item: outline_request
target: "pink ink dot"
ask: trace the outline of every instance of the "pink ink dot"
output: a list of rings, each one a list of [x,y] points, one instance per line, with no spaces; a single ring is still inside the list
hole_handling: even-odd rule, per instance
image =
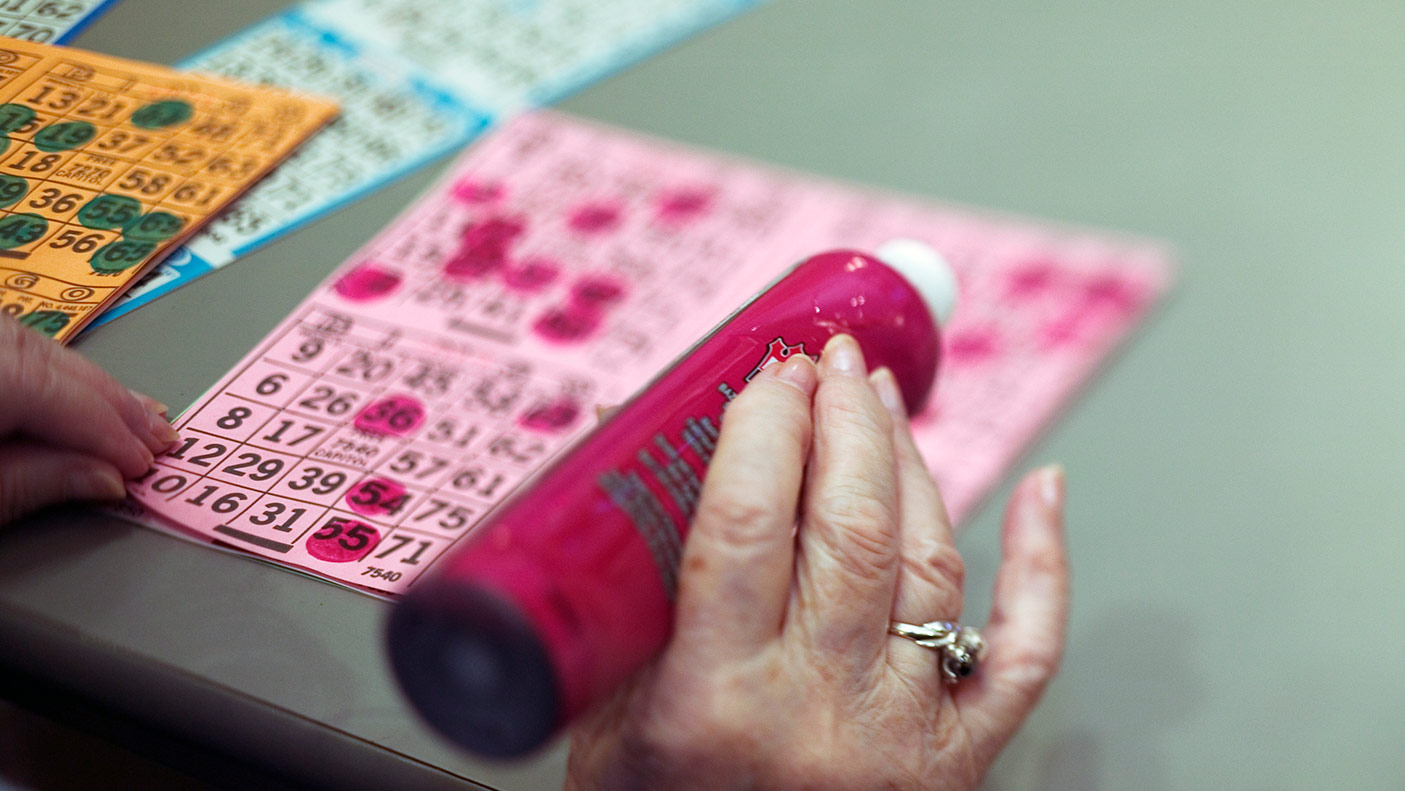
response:
[[[512,242],[525,231],[525,223],[518,218],[502,216],[493,216],[479,222],[465,224],[460,233],[462,245],[469,248],[490,247],[503,247]]]
[[[504,257],[500,255],[485,254],[461,250],[449,258],[444,267],[446,277],[457,280],[463,280],[482,279],[504,268],[506,262]]]
[[[713,202],[713,197],[710,191],[699,189],[683,189],[665,193],[658,198],[656,209],[658,219],[669,224],[681,224],[695,219],[710,212]]]
[[[1083,299],[1091,307],[1105,307],[1124,313],[1131,313],[1136,311],[1142,303],[1142,297],[1132,285],[1113,275],[1108,275],[1093,279],[1084,286]]]
[[[505,257],[499,254],[485,254],[480,252],[461,250],[448,259],[443,270],[445,274],[449,279],[463,280],[482,279],[504,268],[506,264]]]
[[[604,203],[590,203],[577,208],[571,215],[568,222],[572,229],[579,232],[591,234],[608,232],[614,230],[619,224],[621,220],[621,210],[615,205]]]
[[[1039,332],[1039,338],[1044,347],[1049,348],[1076,345],[1083,339],[1083,329],[1085,322],[1086,314],[1075,311],[1066,314],[1043,325]]]
[[[370,404],[357,415],[353,424],[357,430],[371,435],[403,437],[419,427],[425,421],[426,411],[422,403],[411,396],[393,395]]]
[[[514,242],[525,230],[525,224],[518,219],[505,217],[491,217],[480,222],[467,224],[461,231],[461,247],[446,261],[444,271],[447,276],[458,279],[480,278],[507,268],[509,249]]]
[[[371,517],[378,517],[396,513],[403,508],[409,497],[405,486],[388,478],[371,478],[362,481],[350,489],[344,497],[344,501],[351,510],[359,514]]]
[[[541,258],[534,258],[523,262],[519,265],[508,270],[504,275],[504,282],[510,288],[523,293],[537,293],[553,283],[560,276],[560,268],[555,262]]]
[[[950,335],[947,340],[946,356],[954,363],[974,364],[986,361],[1000,354],[998,335],[991,329],[972,329]]]
[[[503,197],[505,191],[501,183],[491,182],[481,182],[469,177],[465,177],[456,182],[451,189],[454,199],[467,204],[481,204],[495,202]]]
[[[572,305],[565,307],[556,307],[549,310],[536,320],[533,326],[536,333],[546,340],[556,343],[573,343],[578,342],[594,333],[600,322],[599,314]]]
[[[365,302],[385,297],[396,289],[402,283],[400,274],[372,263],[365,263],[358,266],[338,279],[332,288],[341,296],[353,302]]]
[[[541,404],[528,411],[519,421],[520,425],[526,428],[549,432],[556,432],[567,428],[573,424],[581,413],[581,406],[572,399],[563,398],[554,402]]]
[[[576,306],[591,311],[603,310],[619,302],[627,291],[623,283],[614,278],[603,275],[582,277],[572,287],[571,297]]]
[[[342,518],[333,518],[305,541],[304,545],[309,555],[320,560],[334,563],[351,562],[363,557],[379,543],[380,535],[374,527],[360,521]]]
[[[1017,298],[1034,298],[1043,294],[1055,284],[1057,272],[1052,266],[1044,262],[1040,262],[1022,268],[1016,271],[1010,276],[1008,284],[1008,292],[1010,296]]]

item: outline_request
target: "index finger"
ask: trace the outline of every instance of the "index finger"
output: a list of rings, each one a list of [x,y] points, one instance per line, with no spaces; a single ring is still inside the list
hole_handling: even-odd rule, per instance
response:
[[[146,410],[136,398],[97,366],[48,339],[9,320],[0,321],[0,392],[5,395],[0,407],[0,439],[14,433],[91,454],[111,462],[130,478],[149,468],[153,456]],[[138,433],[134,426],[146,428],[146,433]]]
[[[764,370],[728,407],[685,549],[680,573],[675,642],[689,642],[696,656],[733,656],[756,649],[779,635],[791,586],[794,564],[793,531],[811,435],[811,402],[818,380],[813,362],[801,354],[783,364]]]

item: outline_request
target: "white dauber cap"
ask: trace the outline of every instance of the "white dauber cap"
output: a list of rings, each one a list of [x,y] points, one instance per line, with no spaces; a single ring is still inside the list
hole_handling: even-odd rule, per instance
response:
[[[954,311],[958,293],[958,284],[954,272],[947,261],[931,246],[919,240],[907,238],[896,238],[883,243],[875,252],[875,256],[904,277],[920,294],[939,325],[945,325]]]

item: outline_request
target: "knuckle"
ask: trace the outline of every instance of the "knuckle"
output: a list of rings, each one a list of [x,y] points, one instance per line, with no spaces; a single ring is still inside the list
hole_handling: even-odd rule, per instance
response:
[[[871,531],[876,525],[886,534],[892,532],[892,526],[896,524],[896,516],[892,505],[875,496],[875,491],[883,489],[882,485],[856,480],[843,479],[826,483],[821,491],[815,493],[811,506],[812,513],[818,518],[837,528],[848,530]]]
[[[1051,678],[1056,674],[1061,662],[1061,650],[1057,648],[1027,646],[1013,650],[1013,655],[1007,657],[1001,677],[1008,686],[1031,698],[1037,698]]]
[[[859,576],[866,576],[892,567],[897,555],[894,527],[896,523],[892,509],[884,503],[868,495],[852,491],[852,486],[834,485],[819,497],[811,512],[811,518],[821,522],[826,529],[832,532],[842,548],[842,553],[835,559],[848,571]]]
[[[935,588],[953,590],[958,593],[964,589],[965,568],[963,558],[954,546],[934,539],[928,539],[919,542],[904,558],[908,569],[912,574],[926,584]]]
[[[864,382],[844,380],[827,382],[828,387],[822,386],[816,396],[817,413],[821,421],[872,435],[888,436],[892,430],[891,416]]]
[[[737,546],[749,546],[767,539],[772,531],[767,529],[776,519],[776,509],[773,504],[753,496],[739,496],[738,492],[710,497],[705,496],[700,503],[695,525],[703,532],[723,544]]]
[[[1040,577],[1057,580],[1065,579],[1069,573],[1069,566],[1067,557],[1062,551],[1032,553],[1025,559],[1026,573],[1034,577]]]

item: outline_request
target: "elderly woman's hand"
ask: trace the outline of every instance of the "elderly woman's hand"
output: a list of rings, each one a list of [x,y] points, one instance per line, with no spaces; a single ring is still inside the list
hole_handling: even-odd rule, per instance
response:
[[[67,500],[119,499],[124,496],[123,478],[136,477],[150,468],[154,455],[165,450],[176,440],[176,433],[164,419],[165,407],[146,397],[131,393],[105,372],[76,353],[0,314],[0,525],[49,504]]]
[[[970,789],[977,785],[995,757],[1036,703],[1060,659],[1069,587],[1062,533],[1063,476],[1055,467],[1038,471],[1020,483],[1009,505],[1003,536],[1004,556],[986,629],[987,655],[976,674],[954,685],[943,682],[938,652],[889,633],[890,622],[956,621],[961,617],[963,568],[940,497],[913,444],[895,381],[886,369],[868,376],[857,343],[842,335],[827,345],[818,368],[802,355],[766,371],[730,405],[685,552],[674,636],[660,658],[574,730],[567,789]]]

